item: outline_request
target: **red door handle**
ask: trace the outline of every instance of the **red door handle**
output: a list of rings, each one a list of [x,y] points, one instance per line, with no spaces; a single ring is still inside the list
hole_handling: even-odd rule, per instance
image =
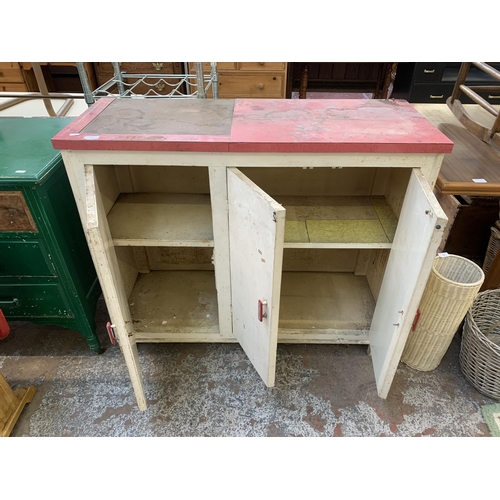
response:
[[[116,343],[116,338],[113,329],[114,325],[111,325],[109,321],[108,321],[106,325],[106,327],[111,343],[111,344],[115,345]]]
[[[421,310],[419,309],[417,309],[417,312],[414,319],[411,329],[413,331],[415,331],[417,327],[421,314]]]

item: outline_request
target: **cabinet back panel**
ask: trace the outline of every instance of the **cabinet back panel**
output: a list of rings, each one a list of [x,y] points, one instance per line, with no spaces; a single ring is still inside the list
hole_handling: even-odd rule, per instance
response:
[[[152,192],[206,194],[210,193],[209,182],[208,168],[204,167],[170,166],[129,166],[131,167],[119,167],[130,170],[122,174],[124,181],[128,180],[128,184],[125,182],[122,183],[123,192]],[[130,179],[125,179],[128,174]]]
[[[284,195],[309,196],[344,196],[351,195],[362,196],[371,194],[376,169],[364,168],[344,168],[340,169],[324,168],[305,169],[301,168],[288,168],[285,173],[282,168],[263,168],[259,167],[251,168],[238,168],[246,176],[271,196]]]
[[[212,262],[213,249],[200,247],[145,247],[151,271],[152,270],[192,270],[213,271],[214,269]]]
[[[340,249],[307,249],[285,248],[283,255],[283,271],[320,272],[354,272],[360,250]]]

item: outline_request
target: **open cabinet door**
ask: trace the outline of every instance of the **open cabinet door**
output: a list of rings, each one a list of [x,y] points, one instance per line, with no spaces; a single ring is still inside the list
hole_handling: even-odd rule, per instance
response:
[[[391,385],[431,269],[439,245],[448,219],[433,194],[429,185],[419,170],[413,169],[410,178],[397,229],[373,317],[370,333],[370,346],[379,397],[386,398]]]
[[[236,168],[227,168],[230,248],[230,256],[233,333],[239,342],[257,371],[268,387],[274,386],[277,342],[285,221],[285,209],[245,176]]]
[[[85,171],[86,205],[87,212],[86,223],[86,235],[89,242],[89,246],[99,279],[110,316],[114,324],[120,347],[126,362],[139,409],[143,412],[147,406],[139,363],[137,347],[133,334],[133,324],[129,309],[127,296],[125,292],[118,263],[116,257],[98,183],[93,166],[87,164]]]

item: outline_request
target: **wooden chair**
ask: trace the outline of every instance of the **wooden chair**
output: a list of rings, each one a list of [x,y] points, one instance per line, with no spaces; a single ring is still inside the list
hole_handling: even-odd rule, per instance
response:
[[[486,63],[480,62],[466,62],[461,64],[452,95],[447,99],[447,104],[453,113],[466,128],[470,132],[483,141],[496,147],[500,147],[500,114],[491,104],[478,94],[478,92],[500,92],[500,85],[478,86],[474,86],[466,85],[466,79],[472,64],[495,79],[500,81],[500,72],[493,67]],[[491,127],[486,127],[473,119],[467,111],[460,100],[460,97],[462,93],[484,109],[495,118]]]

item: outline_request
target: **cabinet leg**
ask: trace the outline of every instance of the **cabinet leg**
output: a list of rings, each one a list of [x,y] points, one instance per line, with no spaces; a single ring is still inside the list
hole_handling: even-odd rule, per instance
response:
[[[125,336],[118,327],[116,331],[121,350],[127,366],[130,378],[139,410],[143,411],[147,408],[146,397],[144,393],[144,385],[142,377],[141,368],[139,361],[139,354],[137,350],[137,345],[133,337],[129,337],[125,331]]]

